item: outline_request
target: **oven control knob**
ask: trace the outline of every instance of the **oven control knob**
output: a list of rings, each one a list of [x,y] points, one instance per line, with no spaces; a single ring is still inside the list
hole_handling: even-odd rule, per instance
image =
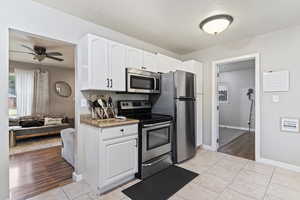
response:
[[[124,129],[119,130],[122,132],[124,132]]]

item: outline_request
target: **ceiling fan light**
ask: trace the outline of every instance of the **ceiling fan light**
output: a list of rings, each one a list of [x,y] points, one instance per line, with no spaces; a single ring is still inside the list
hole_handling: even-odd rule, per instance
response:
[[[204,32],[215,35],[220,33],[227,29],[233,21],[233,17],[229,15],[217,15],[206,18],[202,21],[199,26]]]

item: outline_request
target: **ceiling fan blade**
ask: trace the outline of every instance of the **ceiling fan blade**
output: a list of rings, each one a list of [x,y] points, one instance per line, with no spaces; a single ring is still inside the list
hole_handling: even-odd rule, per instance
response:
[[[64,61],[64,59],[58,58],[52,56],[46,55],[47,58],[59,61]]]
[[[35,50],[32,48],[25,45],[20,45],[23,47],[35,53]]]
[[[37,55],[35,54],[30,52],[20,51],[14,50],[10,50],[10,52],[15,53],[23,53],[33,55]]]
[[[53,56],[63,56],[63,54],[59,52],[47,52],[46,55]]]

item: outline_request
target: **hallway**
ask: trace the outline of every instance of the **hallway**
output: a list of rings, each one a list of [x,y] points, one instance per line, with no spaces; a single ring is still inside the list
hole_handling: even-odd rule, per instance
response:
[[[218,151],[223,153],[239,157],[245,158],[251,160],[255,160],[255,134],[256,133],[252,132],[249,134],[248,132],[244,132],[244,133],[229,143],[219,148]]]

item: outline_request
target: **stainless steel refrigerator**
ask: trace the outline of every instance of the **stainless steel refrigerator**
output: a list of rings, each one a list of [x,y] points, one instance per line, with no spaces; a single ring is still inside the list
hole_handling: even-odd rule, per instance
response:
[[[196,76],[192,73],[181,71],[177,71],[166,73],[161,75],[161,93],[159,96],[153,97],[153,107],[152,111],[155,113],[168,114],[174,117],[174,132],[172,140],[173,142],[173,159],[175,163],[179,163],[191,158],[195,155],[196,151],[196,115],[195,94]]]

